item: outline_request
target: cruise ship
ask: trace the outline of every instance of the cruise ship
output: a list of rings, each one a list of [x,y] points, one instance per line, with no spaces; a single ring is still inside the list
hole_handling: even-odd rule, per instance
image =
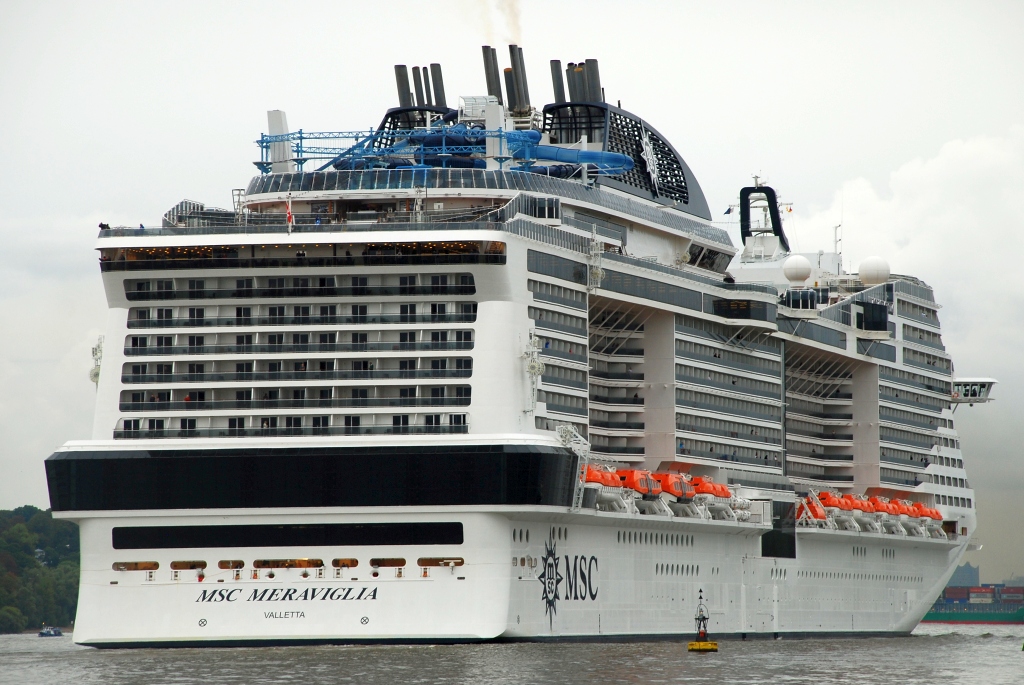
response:
[[[846,274],[839,251],[794,254],[782,224],[786,205],[759,179],[737,193],[741,246],[714,220],[697,178],[675,147],[648,121],[606,100],[597,60],[551,64],[552,103],[533,106],[521,48],[512,45],[501,69],[496,48],[483,47],[483,82],[449,105],[440,65],[395,67],[398,102],[372,131],[293,132],[283,111],[270,111],[254,176],[225,210],[187,199],[168,210],[159,225],[101,226],[96,246],[108,309],[92,439],[67,443],[44,462],[53,514],[81,526],[81,581],[74,641],[94,647],[255,645],[313,643],[672,639],[691,636],[698,596],[708,605],[710,635],[740,638],[908,634],[928,611],[971,545],[977,507],[954,422],[955,408],[990,401],[994,379],[955,377],[932,288],[875,257]]]

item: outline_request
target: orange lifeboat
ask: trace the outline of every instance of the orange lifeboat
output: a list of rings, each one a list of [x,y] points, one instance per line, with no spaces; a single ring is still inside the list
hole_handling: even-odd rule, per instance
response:
[[[926,517],[935,520],[941,520],[942,516],[936,509],[930,508],[919,502],[914,502],[912,507],[915,515],[922,518]]]
[[[691,479],[691,484],[697,494],[706,494],[721,498],[730,498],[732,494],[728,487],[723,484],[716,483],[709,477],[702,477],[698,476]]]
[[[915,517],[917,515],[913,509],[901,500],[894,500],[890,503],[894,503],[897,509],[897,513],[900,515],[906,515],[911,517]]]
[[[895,515],[898,514],[898,510],[894,504],[882,500],[874,496],[869,498],[868,502],[873,506],[876,512],[886,513]]]
[[[653,478],[651,473],[646,470],[620,470],[615,473],[622,486],[632,489],[644,495],[657,495],[661,493],[662,489],[661,484]]]
[[[826,520],[826,513],[823,507],[819,504],[807,498],[806,500],[802,501],[797,511],[797,519],[801,518],[805,512],[812,518],[818,520]]]
[[[681,498],[690,498],[695,494],[695,490],[690,485],[681,474],[673,473],[653,473],[652,476],[660,485],[663,492]]]
[[[845,511],[853,511],[853,506],[849,500],[843,497],[837,497],[834,493],[826,491],[819,494],[819,500],[824,507],[835,508]]]
[[[866,513],[875,513],[876,510],[873,504],[869,501],[861,498],[852,494],[844,494],[842,499],[849,501],[853,509],[862,511]]]
[[[590,482],[604,484],[605,480],[604,474],[608,473],[589,464],[586,469],[585,482],[592,483]]]

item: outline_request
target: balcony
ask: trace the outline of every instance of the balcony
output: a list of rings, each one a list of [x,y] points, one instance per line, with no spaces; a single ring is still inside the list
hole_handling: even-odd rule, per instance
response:
[[[644,405],[644,398],[640,397],[630,397],[624,396],[620,397],[616,397],[597,395],[591,395],[589,401],[603,404],[616,405]]]
[[[393,285],[395,286],[355,286],[284,288],[238,288],[187,290],[126,291],[127,301],[208,300],[263,298],[319,298],[390,296],[473,295],[477,292],[475,285],[429,285],[407,286]]]
[[[750,388],[734,383],[730,383],[720,382],[696,376],[681,374],[676,374],[675,379],[680,382],[717,388],[737,393],[750,394],[762,397],[777,399],[781,397],[781,386],[776,390],[770,391]]]
[[[684,458],[689,457],[698,457],[712,460],[747,464],[752,465],[777,468],[781,466],[781,462],[777,453],[768,453],[762,458],[737,455],[726,453],[717,453],[703,450],[688,448],[683,448],[676,451],[676,456]]]
[[[249,345],[222,345],[190,346],[184,345],[124,348],[124,356],[159,356],[225,354],[271,354],[294,353],[334,353],[391,352],[422,351],[471,350],[475,347],[473,341],[446,341],[442,342],[423,341],[417,342],[317,343],[271,345],[267,344]]]
[[[901,478],[892,476],[880,475],[880,482],[888,484],[915,487],[925,482],[923,480],[916,478]]]
[[[390,397],[386,398],[346,398],[312,399],[240,400],[119,402],[119,410],[123,412],[165,412],[188,411],[249,410],[308,408],[372,408],[395,407],[462,407],[470,405],[471,397],[425,397],[403,398]]]
[[[758,365],[744,363],[726,359],[723,357],[715,357],[691,352],[687,352],[677,349],[674,355],[678,358],[687,359],[717,365],[735,369],[769,376],[773,378],[779,378],[779,374],[778,369],[774,371]]]
[[[787,470],[787,475],[793,478],[797,478],[807,480],[813,480],[831,483],[852,483],[854,480],[854,476],[850,475],[828,474],[810,473],[791,468]]]
[[[774,415],[747,411],[731,407],[726,407],[708,403],[694,401],[684,400],[678,398],[674,401],[677,407],[696,409],[734,416],[739,416],[772,422],[776,424],[780,424],[780,418]]]
[[[880,455],[880,461],[884,463],[890,463],[924,469],[928,467],[933,462],[926,455],[922,455],[917,459],[909,459],[897,456],[889,455]]]
[[[468,433],[468,425],[417,426],[313,427],[291,428],[224,428],[181,430],[144,430],[134,431],[114,430],[113,435],[114,439],[142,439],[264,437],[335,436],[460,434]]]
[[[364,325],[383,324],[432,323],[471,323],[476,321],[477,316],[475,312],[465,313],[431,314],[383,314],[343,316],[255,317],[187,318],[173,319],[130,319],[127,323],[129,329],[185,328],[222,327],[280,326]]]
[[[615,446],[592,444],[591,449],[594,452],[613,455],[645,455],[645,447]]]
[[[787,435],[801,436],[823,441],[853,441],[853,434],[848,434],[817,432],[801,429],[787,428]]]
[[[421,369],[409,370],[384,369],[369,371],[347,371],[343,370],[323,371],[238,372],[212,373],[145,374],[122,374],[121,381],[125,384],[193,383],[252,381],[284,381],[363,380],[427,379],[468,378],[472,376],[472,369]]]
[[[584,390],[588,388],[587,382],[573,379],[569,379],[556,376],[546,375],[541,375],[541,381],[545,384],[572,388]]]
[[[640,372],[614,372],[598,370],[590,370],[590,377],[593,379],[616,380],[635,381],[644,381],[644,374]]]
[[[837,462],[849,462],[852,464],[854,458],[852,454],[831,454],[799,451],[787,448],[786,452],[788,456],[817,460]]]
[[[750,434],[716,429],[691,424],[681,423],[676,423],[676,430],[709,435],[714,435],[742,441],[753,442],[775,445],[781,445],[781,439],[773,437],[754,434],[752,428]]]

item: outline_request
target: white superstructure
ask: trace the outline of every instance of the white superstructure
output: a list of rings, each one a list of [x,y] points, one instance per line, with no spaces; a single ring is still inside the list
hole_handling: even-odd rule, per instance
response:
[[[703,590],[713,635],[900,634],[910,632],[934,601],[968,546],[977,518],[951,410],[958,403],[988,401],[993,379],[954,380],[931,288],[914,277],[890,275],[883,259],[871,260],[860,277],[843,273],[836,253],[790,255],[773,189],[756,184],[741,191],[742,254],[714,224],[695,176],[669,142],[639,117],[605,103],[595,60],[568,66],[552,64],[556,103],[532,108],[520,50],[513,45],[503,93],[494,49],[483,48],[488,94],[447,107],[439,65],[413,69],[414,99],[406,67],[397,67],[400,102],[373,133],[290,134],[283,111],[269,112],[271,135],[261,137],[261,172],[225,211],[185,200],[167,213],[160,228],[101,228],[97,246],[109,309],[92,440],[69,443],[46,461],[52,509],[82,527],[82,578],[75,641],[92,646],[584,638],[679,635],[691,633],[698,592]],[[355,142],[331,148],[330,135]]]

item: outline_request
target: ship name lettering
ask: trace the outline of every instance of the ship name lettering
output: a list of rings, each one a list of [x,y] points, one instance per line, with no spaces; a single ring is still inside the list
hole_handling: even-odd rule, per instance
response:
[[[338,600],[344,601],[367,600],[377,600],[377,588],[361,587],[357,594],[353,594],[357,588],[351,587],[344,588],[306,588],[301,593],[296,589],[292,588],[284,589],[279,588],[258,590],[254,589],[246,600],[248,602],[280,601]],[[236,601],[234,594],[243,591],[236,589],[234,590],[215,590],[203,591],[197,601],[217,602],[222,601]]]
[[[226,601],[231,602],[236,601],[235,594],[243,591],[240,589],[227,590],[222,588],[222,589],[203,590],[196,602],[222,602]]]
[[[294,611],[290,612],[264,612],[265,618],[281,619],[298,618],[305,618],[304,612],[298,611]]]
[[[569,555],[565,555],[565,580],[566,584],[564,598],[575,600],[596,600],[598,593],[598,588],[596,584],[598,567],[598,559],[594,556],[576,556],[570,559]]]

